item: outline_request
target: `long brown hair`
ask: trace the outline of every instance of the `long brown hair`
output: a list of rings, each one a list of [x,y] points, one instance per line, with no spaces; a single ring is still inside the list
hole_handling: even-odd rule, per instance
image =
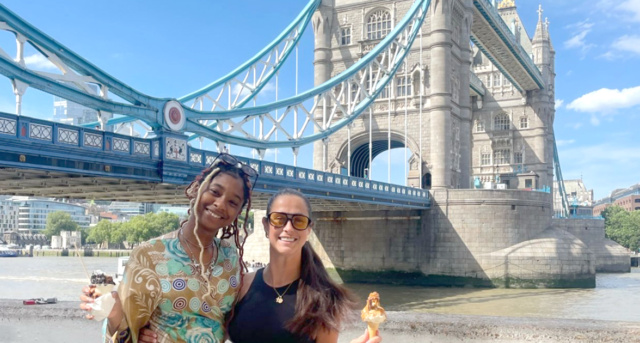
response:
[[[296,298],[296,304],[294,317],[286,323],[286,328],[294,334],[304,336],[315,337],[320,329],[330,331],[339,331],[341,324],[348,316],[356,306],[356,299],[352,292],[332,280],[328,274],[320,258],[307,241],[302,249],[300,278]],[[267,203],[267,213],[270,213],[273,201],[281,195],[291,195],[296,196],[304,200],[308,210],[308,215],[312,218],[312,210],[310,202],[307,197],[294,189],[284,188],[272,196]]]
[[[192,209],[196,218],[196,224],[194,230],[194,234],[201,249],[200,251],[199,262],[201,266],[205,266],[203,259],[204,257],[204,247],[197,233],[199,226],[199,215],[197,210],[201,196],[208,188],[212,180],[217,176],[223,174],[229,175],[243,181],[243,192],[244,198],[242,206],[246,206],[244,223],[240,229],[238,226],[238,218],[242,212],[241,210],[239,214],[229,226],[222,228],[222,233],[219,239],[226,239],[233,237],[239,254],[240,282],[241,285],[246,267],[243,258],[245,237],[249,234],[247,230],[248,215],[251,205],[251,193],[252,187],[250,178],[238,168],[234,166],[224,163],[217,163],[202,171],[190,185],[185,190],[185,194],[190,201],[188,213],[190,217]],[[206,282],[209,291],[208,296],[211,292],[209,281],[205,274],[204,268],[201,268],[201,275]],[[239,236],[242,229],[243,237]],[[184,224],[185,220],[180,225]]]

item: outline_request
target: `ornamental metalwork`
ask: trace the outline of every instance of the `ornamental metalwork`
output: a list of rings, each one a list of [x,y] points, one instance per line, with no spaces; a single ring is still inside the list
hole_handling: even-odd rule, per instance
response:
[[[134,153],[137,154],[145,155],[149,155],[150,151],[150,147],[149,143],[143,142],[134,141]]]
[[[125,152],[129,152],[130,150],[130,140],[121,138],[114,137],[113,140],[113,149],[114,151]]]
[[[73,145],[78,145],[79,141],[79,134],[78,130],[73,130],[61,128],[58,128],[58,141],[62,143]]]
[[[52,141],[52,126],[32,123],[30,123],[29,130],[29,137],[35,139]]]
[[[15,135],[16,133],[17,121],[4,118],[0,118],[0,133],[5,134]]]
[[[197,152],[190,152],[190,162],[193,163],[197,163],[201,164],[202,162],[202,154]]]
[[[102,148],[103,142],[103,136],[100,134],[96,134],[85,132],[84,135],[84,146],[86,146],[98,148]]]

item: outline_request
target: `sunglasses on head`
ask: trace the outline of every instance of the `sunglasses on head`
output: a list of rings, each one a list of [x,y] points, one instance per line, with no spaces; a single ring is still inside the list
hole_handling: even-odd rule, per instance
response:
[[[300,214],[290,214],[279,212],[270,212],[267,217],[271,225],[277,228],[281,228],[286,226],[287,222],[291,220],[292,227],[297,230],[302,231],[308,228],[312,220],[307,216]]]
[[[258,176],[258,172],[253,168],[247,164],[239,160],[235,157],[229,154],[224,153],[220,153],[212,163],[212,167],[219,163],[223,163],[234,167],[238,169],[250,178],[254,179],[251,185],[255,185],[255,180],[256,182]]]

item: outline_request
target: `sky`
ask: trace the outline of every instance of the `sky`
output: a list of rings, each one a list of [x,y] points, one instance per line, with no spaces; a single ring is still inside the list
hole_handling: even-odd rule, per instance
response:
[[[279,34],[297,15],[305,5],[306,0],[271,0],[216,1],[192,0],[182,2],[141,0],[131,1],[116,0],[95,2],[91,1],[3,0],[2,4],[45,33],[108,73],[143,93],[158,97],[179,97],[198,89],[223,76],[250,58]],[[549,19],[551,36],[556,53],[556,113],[554,127],[564,179],[582,179],[588,189],[593,189],[595,200],[608,196],[614,189],[627,187],[640,182],[640,30],[640,0],[597,0],[585,2],[572,0],[515,1],[529,36],[533,36],[538,16],[538,4],[542,5],[544,17]],[[391,154],[392,174],[387,176],[387,154],[383,153],[372,164],[372,177],[376,180],[403,183],[404,168],[394,167],[405,165],[404,150],[400,149]],[[313,36],[309,28],[303,37],[299,50],[300,71],[299,92],[313,87]],[[47,119],[53,117],[52,96],[30,88],[25,95],[22,114]],[[0,80],[0,110],[14,113],[15,103],[10,83],[6,78],[4,84]],[[279,85],[279,99],[296,94],[291,70],[287,78],[284,70]],[[8,32],[0,31],[0,46],[11,56],[15,56],[15,40]],[[291,164],[292,154],[286,149],[278,152],[268,151],[265,159]],[[49,66],[32,50],[26,50],[27,64],[46,70]],[[303,147],[299,157],[299,166],[312,167],[312,146]],[[232,153],[251,156],[250,150],[232,147]],[[271,98],[275,93],[270,85]]]

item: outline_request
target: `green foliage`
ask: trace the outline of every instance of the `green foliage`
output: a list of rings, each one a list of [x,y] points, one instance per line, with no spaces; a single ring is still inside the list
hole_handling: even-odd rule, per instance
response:
[[[248,227],[253,227],[254,223],[254,211],[250,211],[248,214],[248,218],[247,223]],[[241,214],[238,218],[238,226],[241,227],[243,225],[245,217],[245,211],[243,210]]]
[[[612,206],[605,209],[602,214],[605,219],[605,231],[606,237],[636,252],[640,246],[640,211],[629,212],[618,206]]]
[[[146,241],[153,238],[175,230],[179,227],[179,218],[177,215],[164,212],[162,213],[149,213],[145,215],[136,216],[132,218],[127,222],[121,223],[114,223],[107,220],[102,220],[95,226],[91,230],[87,239],[88,241],[96,243],[112,243],[121,244],[126,241],[130,244],[134,244]]]
[[[47,237],[49,241],[53,235],[59,235],[61,231],[77,231],[79,228],[78,224],[74,221],[72,219],[70,214],[64,211],[58,211],[49,213],[47,217],[45,230],[43,232]]]
[[[113,230],[117,223],[112,223],[111,221],[103,219],[96,225],[90,229],[87,238],[88,243],[89,242],[102,244],[100,243],[107,243],[111,241],[111,234]]]

